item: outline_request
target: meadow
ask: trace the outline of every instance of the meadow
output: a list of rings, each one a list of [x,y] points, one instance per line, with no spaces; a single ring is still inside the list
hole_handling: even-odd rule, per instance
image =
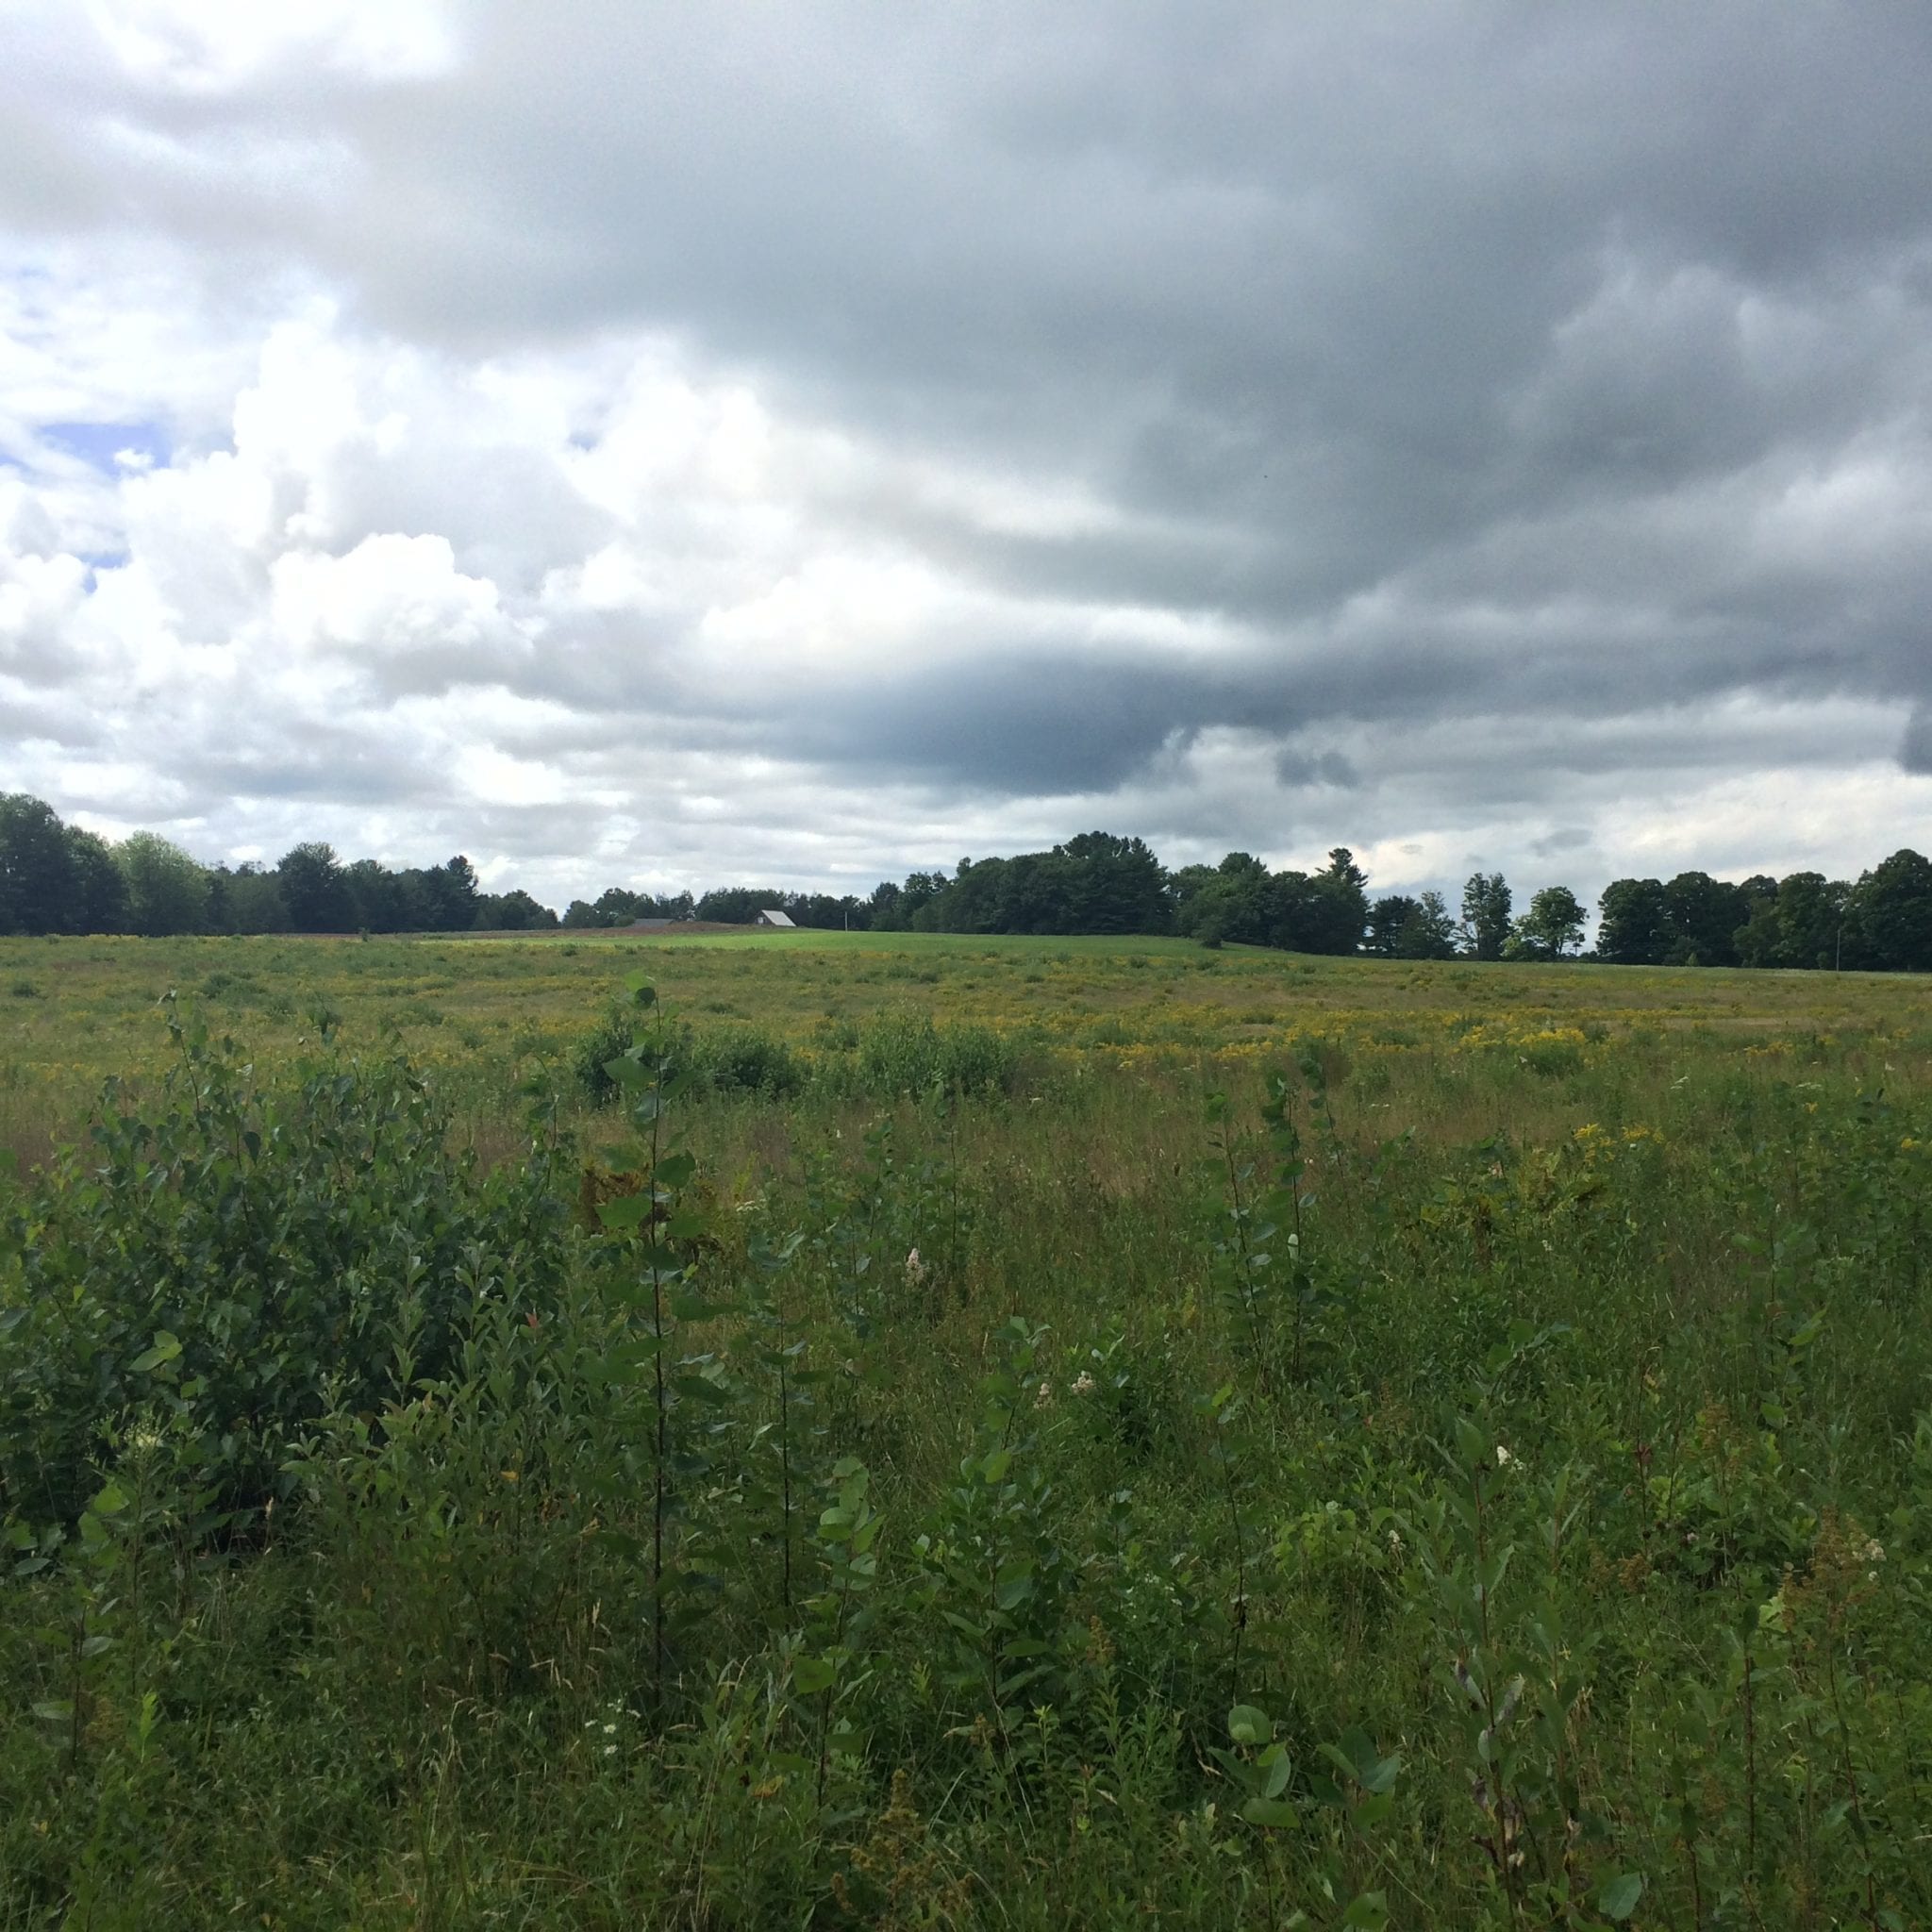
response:
[[[1932,1923],[1932,1341],[1924,1281],[1932,1154],[1932,981],[1902,976],[1317,959],[1175,941],[798,933],[669,939],[0,941],[0,1464],[10,1578],[0,1591],[0,1925],[1907,1926]]]

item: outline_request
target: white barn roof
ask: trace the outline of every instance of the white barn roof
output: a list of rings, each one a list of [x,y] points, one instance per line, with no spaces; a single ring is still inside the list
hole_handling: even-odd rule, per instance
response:
[[[770,926],[791,928],[794,926],[794,922],[782,910],[774,908],[767,908],[759,913],[755,923]]]

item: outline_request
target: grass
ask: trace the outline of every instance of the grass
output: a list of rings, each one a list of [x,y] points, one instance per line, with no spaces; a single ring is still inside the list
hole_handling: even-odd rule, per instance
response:
[[[1932,1795],[1932,1330],[1924,1312],[1932,1106],[1932,985],[1874,976],[1325,962],[1175,942],[794,934],[669,940],[6,941],[0,1017],[0,1133],[24,1170],[0,1216],[0,1490],[19,1572],[0,1594],[0,1924],[539,1925],[1902,1925],[1932,1922],[1920,1838]],[[574,1070],[630,971],[656,987],[617,1106],[587,1108]],[[998,1036],[996,1091],[948,1094],[923,1022],[946,1040]]]
[[[832,1031],[889,1009],[994,1028],[1041,1062],[1094,1073],[1265,1060],[1318,1038],[1365,1061],[1388,1061],[1391,1088],[1420,1086],[1421,1062],[1516,1056],[1547,1078],[1574,1057],[1601,1061],[1610,1041],[1665,1057],[1699,1050],[1824,1058],[1859,1079],[1877,1074],[1888,1041],[1921,1040],[1932,1027],[1926,982],[1883,975],[1320,960],[1236,948],[1209,954],[1183,941],[796,933],[636,941],[569,935],[513,941],[58,940],[0,941],[0,979],[35,994],[0,1004],[0,1145],[31,1163],[85,1113],[103,1076],[151,1077],[167,1060],[155,1003],[172,989],[270,1066],[298,1054],[323,1010],[365,1050],[394,1041],[460,1091],[460,1108],[478,1123],[504,1117],[519,1086],[564,1063],[624,973],[643,967],[670,1004],[701,1031],[751,1025],[808,1054]]]

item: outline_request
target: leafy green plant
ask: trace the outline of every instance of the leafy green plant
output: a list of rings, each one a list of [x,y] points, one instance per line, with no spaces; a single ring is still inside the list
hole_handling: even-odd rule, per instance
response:
[[[471,1248],[495,1255],[532,1307],[552,1299],[566,1269],[565,1224],[551,1177],[555,1148],[489,1175],[449,1147],[449,1115],[427,1082],[403,1059],[344,1060],[331,1051],[300,1061],[288,1088],[270,1090],[233,1046],[171,1010],[167,1025],[177,1054],[158,1098],[144,1099],[111,1082],[86,1151],[67,1150],[10,1210],[10,1277],[0,1282],[0,1504],[25,1521],[73,1521],[111,1431],[134,1410],[159,1410],[198,1444],[223,1508],[258,1507],[283,1488],[282,1450],[290,1436],[337,1406],[370,1407],[393,1391],[390,1317],[398,1301],[413,1304],[418,1370],[440,1374],[459,1347],[464,1307],[458,1261]]]
[[[979,1384],[980,1412],[971,1450],[913,1545],[919,1574],[918,1600],[932,1617],[940,1680],[991,1721],[1002,1738],[1010,1740],[1021,1697],[1050,1701],[1071,1558],[1056,1531],[1053,1487],[1043,1462],[1038,1421],[1054,1399],[1050,1383],[1034,1379],[1044,1332],[1016,1315],[992,1338],[1000,1356]]]

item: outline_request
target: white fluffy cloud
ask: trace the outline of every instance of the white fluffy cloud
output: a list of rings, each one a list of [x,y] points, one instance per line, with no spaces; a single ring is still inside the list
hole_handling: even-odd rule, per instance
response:
[[[1264,33],[1238,9],[1000,11],[998,31],[754,7],[719,20],[623,7],[100,0],[0,12],[0,778],[108,831],[152,824],[208,857],[273,856],[305,836],[405,862],[467,850],[486,877],[561,899],[619,880],[670,887],[745,877],[841,887],[1107,824],[1184,861],[1241,847],[1300,861],[1350,841],[1383,887],[1453,883],[1477,864],[1591,890],[1623,870],[1857,869],[1932,824],[1932,225],[1911,175],[1907,76],[1932,77],[1932,34],[1745,35],[1718,16],[1666,59],[1635,10],[1575,23],[1474,4],[1368,30],[1342,6]],[[1801,96],[1836,139],[1740,165],[1733,148]],[[1588,84],[1607,59],[1624,76],[1618,99]]]

